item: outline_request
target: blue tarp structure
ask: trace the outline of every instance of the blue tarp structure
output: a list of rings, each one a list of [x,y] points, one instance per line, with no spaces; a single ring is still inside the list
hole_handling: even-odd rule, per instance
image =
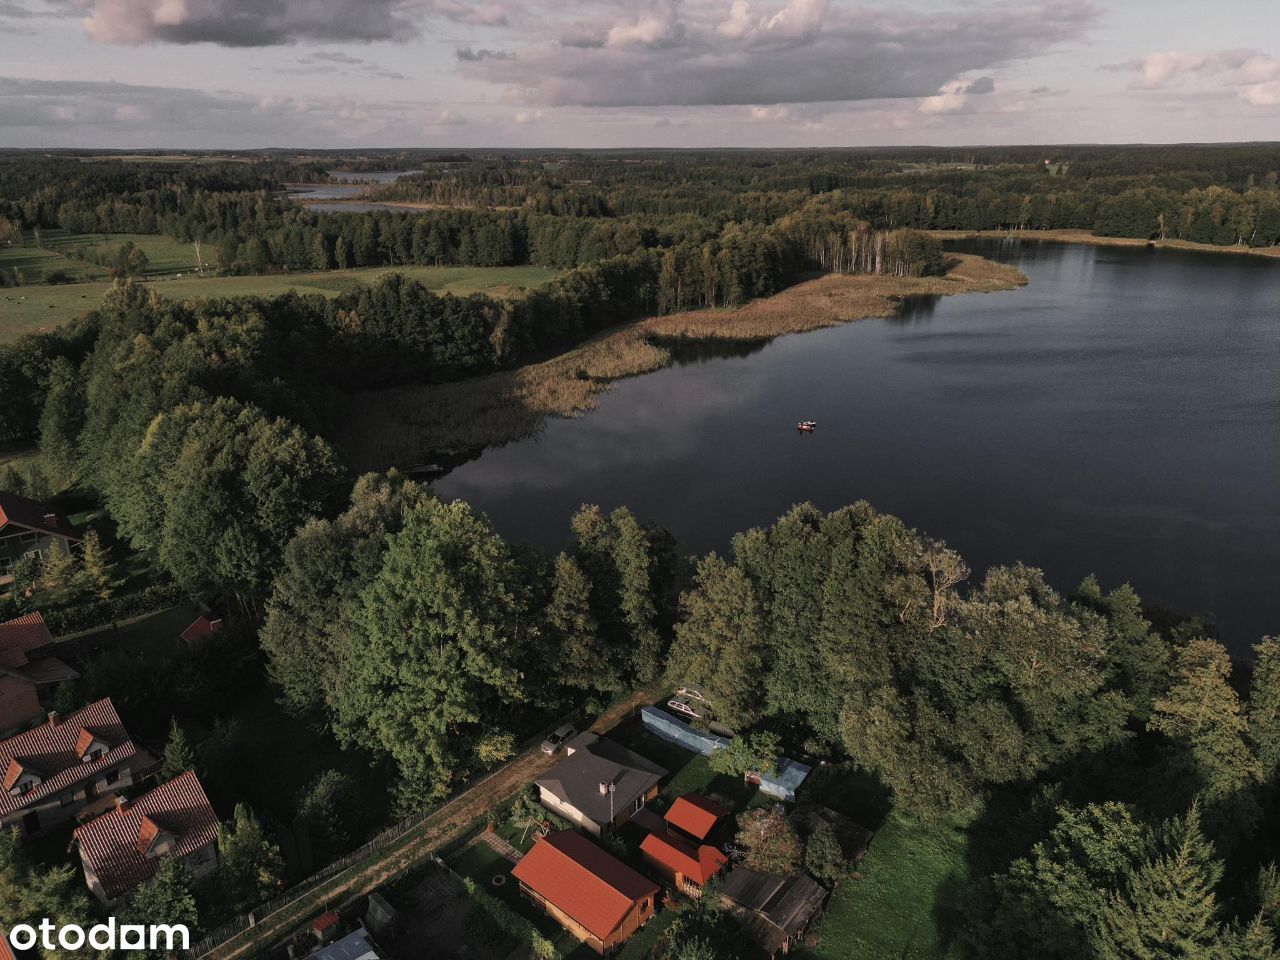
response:
[[[664,739],[688,750],[709,756],[717,750],[727,748],[730,739],[698,730],[667,712],[652,706],[646,706],[641,709],[642,722],[646,729]]]
[[[759,774],[759,788],[763,792],[789,802],[796,801],[796,791],[811,772],[811,767],[786,758],[779,758],[777,772],[772,775]]]

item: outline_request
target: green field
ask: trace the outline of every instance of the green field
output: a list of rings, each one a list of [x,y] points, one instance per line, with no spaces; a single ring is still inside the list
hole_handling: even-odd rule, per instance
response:
[[[145,239],[148,243],[137,243],[145,249],[157,276],[173,277],[175,273],[185,273],[181,279],[150,279],[149,284],[170,299],[251,295],[272,296],[291,291],[335,296],[355,289],[392,270],[383,268],[238,277],[201,277],[189,274],[195,262],[192,248],[158,237],[143,238],[109,235],[113,241]],[[111,286],[106,280],[59,285],[35,285],[0,288],[0,344],[26,334],[49,331],[99,305]],[[538,267],[438,267],[406,266],[393,269],[435,290],[463,295],[478,292],[502,294],[518,287],[537,287],[552,278],[556,272]],[[0,249],[0,271],[25,263],[27,272],[60,270],[86,277],[102,269],[64,257],[49,250],[30,248]]]
[[[877,833],[859,868],[860,877],[844,881],[833,893],[813,930],[817,943],[798,952],[799,960],[880,960],[891,957],[918,960],[942,960],[952,955],[947,931],[953,930],[966,880],[967,833],[947,826],[921,824],[895,812],[890,814]]]

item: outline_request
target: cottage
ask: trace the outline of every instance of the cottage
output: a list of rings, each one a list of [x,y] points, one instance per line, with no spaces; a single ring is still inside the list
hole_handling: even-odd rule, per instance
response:
[[[180,634],[181,639],[192,649],[197,649],[201,647],[214,635],[221,632],[223,625],[222,618],[206,614],[202,614]]]
[[[687,794],[678,798],[664,814],[664,819],[669,828],[673,828],[688,839],[700,842],[706,840],[724,818],[729,816],[730,811],[720,804],[709,798],[695,794]]]
[[[747,936],[770,957],[787,953],[822,909],[828,891],[805,874],[782,876],[760,873],[739,865],[726,875],[720,888],[721,902],[740,921]]]
[[[649,833],[641,843],[641,853],[650,868],[678,890],[692,896],[700,896],[703,886],[727,864],[727,857],[712,845],[691,843],[673,833]]]
[[[23,557],[34,557],[42,559],[55,541],[61,540],[69,546],[80,541],[79,532],[62,514],[39,502],[12,493],[0,492],[0,585],[13,582],[13,568]]]
[[[61,681],[78,678],[79,673],[51,654],[53,639],[40,613],[34,613],[0,624],[0,733],[12,732],[44,715],[51,688]]]
[[[602,956],[609,956],[645,923],[654,912],[658,886],[611,855],[586,837],[572,830],[565,830],[535,842],[533,847],[512,870],[512,875],[519,883],[522,892],[568,930]]]
[[[197,879],[213,872],[217,865],[218,819],[195,772],[187,772],[130,802],[119,798],[116,808],[75,829],[73,837],[78,847],[87,886],[102,903],[113,904],[154,875],[162,858],[171,857],[182,862]]]
[[[613,742],[590,733],[582,733],[565,746],[566,757],[535,782],[543,805],[553,812],[571,821],[593,836],[599,837],[625,823],[657,795],[659,782],[669,771]]]
[[[85,812],[105,810],[113,803],[115,794],[134,783],[137,773],[154,762],[150,754],[137,746],[125,729],[109,698],[90,705],[63,719],[53,712],[46,723],[0,742],[0,827],[16,826],[23,836],[32,836]]]

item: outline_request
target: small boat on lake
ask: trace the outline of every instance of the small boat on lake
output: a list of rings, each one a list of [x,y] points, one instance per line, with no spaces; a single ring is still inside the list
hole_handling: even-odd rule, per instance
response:
[[[806,420],[804,421],[800,421],[797,425],[797,431],[804,433],[811,433],[816,430],[817,422],[813,420]]]

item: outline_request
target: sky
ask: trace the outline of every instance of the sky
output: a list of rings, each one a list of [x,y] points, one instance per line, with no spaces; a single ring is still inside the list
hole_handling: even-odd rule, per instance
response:
[[[0,147],[172,148],[549,147],[788,147],[1280,140],[1280,17],[1272,0],[974,0],[641,0],[0,0]]]

